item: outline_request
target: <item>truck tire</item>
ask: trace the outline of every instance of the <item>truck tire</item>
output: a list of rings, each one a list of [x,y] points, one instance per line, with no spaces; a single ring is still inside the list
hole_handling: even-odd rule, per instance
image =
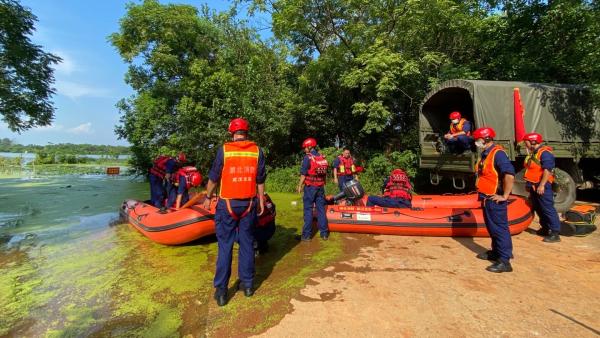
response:
[[[554,174],[555,172],[555,181],[553,185],[554,197],[554,205],[558,213],[562,213],[570,209],[576,199],[576,184],[574,180],[569,173],[565,171],[555,167]]]

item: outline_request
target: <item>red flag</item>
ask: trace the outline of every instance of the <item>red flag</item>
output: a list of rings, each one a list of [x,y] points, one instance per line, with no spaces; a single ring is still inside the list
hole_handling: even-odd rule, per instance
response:
[[[522,104],[520,94],[519,88],[514,88],[513,96],[514,102],[514,120],[515,142],[521,142],[523,138],[526,133],[525,129],[524,118],[525,111]]]

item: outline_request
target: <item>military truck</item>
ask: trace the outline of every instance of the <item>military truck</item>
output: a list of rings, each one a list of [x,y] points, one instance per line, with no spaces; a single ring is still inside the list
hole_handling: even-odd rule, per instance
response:
[[[471,153],[457,155],[448,153],[444,149],[443,135],[449,131],[449,112],[460,111],[463,116],[473,123],[474,129],[485,125],[494,128],[496,132],[496,143],[504,147],[517,171],[514,193],[526,196],[523,177],[523,161],[527,154],[524,144],[515,139],[515,119],[513,93],[515,88],[519,88],[526,132],[537,132],[543,135],[545,143],[553,148],[556,159],[556,167],[555,171],[556,183],[553,188],[555,192],[555,205],[560,212],[569,208],[575,200],[577,189],[597,188],[600,180],[600,110],[594,102],[591,92],[586,87],[574,85],[550,85],[534,83],[473,80],[451,80],[442,83],[425,97],[420,110],[420,167],[430,170],[430,184],[438,185],[443,178],[451,179],[455,189],[473,189],[475,180],[474,169],[479,154],[473,148]]]

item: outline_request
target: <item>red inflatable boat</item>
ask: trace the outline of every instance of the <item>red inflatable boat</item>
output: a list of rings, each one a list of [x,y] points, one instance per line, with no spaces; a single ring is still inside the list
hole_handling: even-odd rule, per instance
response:
[[[205,198],[201,198],[199,203],[184,209],[176,210],[170,210],[165,213],[159,212],[159,209],[149,204],[135,200],[127,200],[122,203],[121,214],[128,222],[132,226],[151,240],[160,244],[173,245],[186,243],[215,233],[214,215],[217,201],[212,201],[210,210],[205,209],[202,204]],[[265,212],[259,218],[259,226],[268,224],[275,221],[275,207],[269,196],[265,195]]]
[[[413,209],[357,206],[337,205],[328,205],[326,211],[330,231],[417,236],[450,236],[483,237],[489,236],[485,226],[481,202],[477,200],[477,193],[461,195],[426,195],[414,196],[412,203]],[[526,199],[519,196],[511,195],[509,199],[508,210],[508,216],[509,228],[512,235],[520,233],[526,229],[533,220],[533,213]],[[366,197],[354,204],[365,205]]]

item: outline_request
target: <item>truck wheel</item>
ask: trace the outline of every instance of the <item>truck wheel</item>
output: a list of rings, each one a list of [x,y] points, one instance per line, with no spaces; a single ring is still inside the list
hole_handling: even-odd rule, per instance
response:
[[[555,181],[553,185],[554,197],[554,205],[557,211],[557,212],[561,213],[569,210],[576,199],[576,184],[573,178],[565,171],[555,167],[554,174],[555,172]]]

